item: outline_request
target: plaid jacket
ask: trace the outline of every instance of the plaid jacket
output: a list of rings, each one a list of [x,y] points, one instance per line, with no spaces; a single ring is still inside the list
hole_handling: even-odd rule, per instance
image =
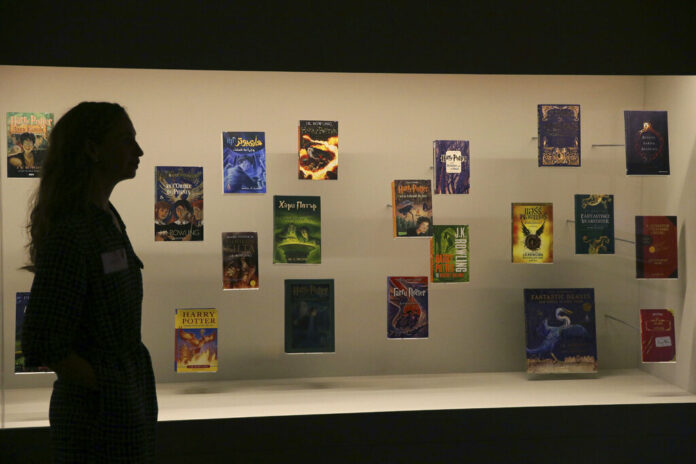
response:
[[[141,341],[142,263],[134,252],[126,233],[125,226],[115,209],[110,205],[121,226],[122,233],[117,230],[110,215],[95,206],[85,213],[70,215],[55,224],[45,241],[37,251],[35,274],[23,328],[22,342],[27,361],[50,365],[64,358],[73,351],[91,363],[97,377],[99,387],[97,391],[57,379],[54,385],[49,414],[56,462],[153,462],[157,408],[154,377],[149,353]]]

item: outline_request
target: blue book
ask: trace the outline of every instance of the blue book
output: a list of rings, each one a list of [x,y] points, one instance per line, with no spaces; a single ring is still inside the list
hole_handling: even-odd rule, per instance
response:
[[[575,230],[576,254],[614,254],[615,250],[613,194],[575,194]]]
[[[581,166],[580,133],[580,105],[574,105],[570,104],[560,105],[540,104],[538,108],[538,166],[564,166],[577,167]]]
[[[435,179],[435,194],[468,194],[470,189],[469,141],[459,140],[437,140],[433,142],[433,148]]]
[[[266,161],[265,132],[222,132],[223,148],[223,185],[224,193],[266,193]]]
[[[624,111],[627,175],[670,175],[667,111]]]

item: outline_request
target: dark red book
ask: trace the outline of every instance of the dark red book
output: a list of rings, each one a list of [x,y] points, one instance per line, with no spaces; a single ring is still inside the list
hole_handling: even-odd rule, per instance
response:
[[[677,216],[635,216],[636,248],[636,278],[678,278]]]
[[[672,362],[676,360],[676,350],[674,320],[673,312],[667,309],[640,309],[641,331],[642,357],[643,363],[652,362]]]

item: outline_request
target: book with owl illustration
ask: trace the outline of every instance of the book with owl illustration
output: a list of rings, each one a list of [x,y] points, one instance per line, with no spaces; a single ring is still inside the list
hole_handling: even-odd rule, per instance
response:
[[[512,263],[529,263],[536,264],[553,262],[553,210],[552,203],[512,203]]]
[[[656,279],[665,278],[674,279],[678,278],[677,216],[635,216],[635,222],[636,272],[636,278]]]
[[[175,316],[175,372],[179,373],[192,372],[216,372],[218,368],[218,343],[217,339],[218,325],[217,310],[210,308],[190,308],[188,309],[176,309]]]
[[[564,166],[577,167],[581,166],[580,123],[580,105],[573,105],[569,104],[559,105],[539,104],[538,109],[538,166]]]
[[[575,194],[575,254],[614,254],[615,250],[614,223],[614,196],[609,194]]]

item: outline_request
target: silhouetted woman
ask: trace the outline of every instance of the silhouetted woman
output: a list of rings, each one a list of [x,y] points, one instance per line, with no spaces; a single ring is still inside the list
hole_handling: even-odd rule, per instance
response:
[[[57,375],[51,398],[49,414],[54,461],[68,463],[153,462],[157,407],[154,378],[150,356],[141,340],[142,264],[134,252],[127,235],[125,226],[109,199],[114,186],[121,181],[134,177],[143,152],[135,139],[135,130],[125,110],[119,104],[84,102],[69,110],[56,124],[50,135],[48,152],[42,167],[40,184],[34,198],[28,228],[30,235],[28,268],[35,273],[23,328],[22,343],[27,363],[48,365]]]

